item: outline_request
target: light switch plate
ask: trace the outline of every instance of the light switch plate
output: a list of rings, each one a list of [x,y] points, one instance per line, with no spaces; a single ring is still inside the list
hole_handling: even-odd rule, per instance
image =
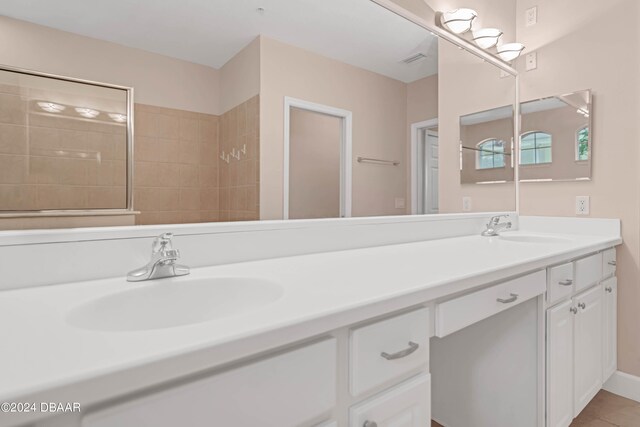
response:
[[[537,67],[537,52],[532,52],[526,55],[526,70],[528,71],[535,70]]]
[[[525,25],[528,27],[532,26],[536,24],[537,24],[537,6],[534,6],[534,7],[527,9],[525,13]]]
[[[589,215],[590,209],[590,196],[576,196],[576,215]]]

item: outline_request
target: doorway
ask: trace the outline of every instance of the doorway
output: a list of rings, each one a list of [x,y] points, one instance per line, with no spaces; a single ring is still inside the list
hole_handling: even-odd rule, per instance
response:
[[[302,219],[347,217],[351,216],[351,164],[352,160],[351,147],[351,112],[345,110],[286,97],[285,102],[284,156],[283,219]]]
[[[438,124],[437,118],[417,123],[411,124],[411,194],[412,214],[435,214],[439,213],[439,169]]]

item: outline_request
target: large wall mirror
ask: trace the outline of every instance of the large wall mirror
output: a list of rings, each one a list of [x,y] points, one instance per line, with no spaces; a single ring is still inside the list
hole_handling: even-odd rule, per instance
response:
[[[257,9],[242,2],[224,2],[225,10],[202,10],[202,17],[244,23],[233,28],[207,24],[207,67],[200,92],[206,93],[209,111],[193,111],[180,105],[154,104],[150,79],[128,112],[128,95],[125,89],[5,72],[1,74],[0,115],[0,162],[20,157],[22,167],[0,168],[1,210],[6,212],[76,209],[83,210],[134,209],[136,224],[151,224],[427,214],[516,210],[511,158],[512,116],[516,93],[515,77],[370,0],[282,0]],[[6,15],[73,32],[90,31],[46,13],[37,14],[15,1]],[[179,34],[168,34],[174,44],[140,38],[139,34],[127,31],[117,36],[134,48],[154,44],[157,53],[173,52],[181,39]],[[140,55],[117,63],[118,83],[126,82],[126,75],[144,69]],[[127,155],[127,124],[133,125],[135,137]],[[468,156],[475,164],[460,180],[461,169]],[[482,131],[495,121],[505,126],[494,134]],[[497,118],[481,113],[505,106]],[[160,80],[158,90],[173,82]],[[188,44],[190,54],[200,46]],[[127,166],[134,177],[127,182]],[[98,17],[106,23],[112,15]],[[50,71],[45,63],[39,71]]]

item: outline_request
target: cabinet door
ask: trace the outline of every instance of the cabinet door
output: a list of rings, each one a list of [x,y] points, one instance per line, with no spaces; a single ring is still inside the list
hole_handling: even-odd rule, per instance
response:
[[[602,283],[604,291],[603,318],[603,383],[617,370],[617,280],[615,276]]]
[[[366,425],[381,427],[427,427],[431,425],[430,402],[430,374],[421,374],[399,385],[377,395],[355,406],[350,409],[350,427],[362,427]]]
[[[575,308],[572,301],[568,301],[546,311],[547,313],[547,427],[564,427],[569,426],[573,419],[573,366],[574,316]]]
[[[578,311],[575,317],[574,329],[574,351],[575,355],[574,386],[574,416],[578,415],[602,387],[602,356],[603,316],[603,289],[601,284],[573,298]]]

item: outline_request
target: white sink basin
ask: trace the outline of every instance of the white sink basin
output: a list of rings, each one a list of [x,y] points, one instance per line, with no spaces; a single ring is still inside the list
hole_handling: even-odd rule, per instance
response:
[[[560,237],[553,236],[537,235],[515,234],[502,234],[497,237],[501,240],[524,243],[544,244],[563,243],[567,242],[568,239]]]
[[[274,302],[283,295],[282,287],[270,281],[250,278],[223,278],[197,279],[182,278],[150,281],[139,287],[101,297],[83,304],[71,310],[66,319],[72,325],[85,329],[107,331],[132,331],[169,328],[194,324],[253,311]]]

